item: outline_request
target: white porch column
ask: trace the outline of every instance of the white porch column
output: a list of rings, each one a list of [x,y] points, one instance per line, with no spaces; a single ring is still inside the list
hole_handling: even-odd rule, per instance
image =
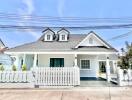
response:
[[[23,59],[23,64],[26,64],[26,54],[24,54]]]
[[[78,67],[77,62],[77,54],[75,54],[74,57],[75,57],[74,60],[74,67]]]
[[[19,55],[17,55],[12,58],[15,58],[15,61],[13,63],[17,68],[18,70],[22,68],[20,68]]]
[[[106,74],[107,82],[110,82],[111,79],[110,74],[110,66],[109,61],[109,57],[107,57],[106,62]]]
[[[117,64],[116,60],[113,61],[113,65],[114,75],[116,72],[117,68]]]
[[[37,54],[34,54],[33,66],[34,69],[37,65]]]

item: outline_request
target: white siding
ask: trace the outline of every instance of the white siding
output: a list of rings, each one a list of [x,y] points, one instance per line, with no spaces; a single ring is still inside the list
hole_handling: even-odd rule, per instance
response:
[[[79,60],[84,59],[90,60],[90,69],[86,70],[83,69],[82,71],[80,68],[80,77],[97,77],[97,74],[99,69],[97,68],[99,68],[98,65],[97,56],[95,55],[96,56],[92,55],[78,55],[78,65],[81,69],[80,62],[81,61]]]
[[[45,54],[41,55],[38,55],[38,66],[45,67],[49,67],[50,65],[50,58],[64,58],[64,67],[73,67],[74,63],[74,55],[70,55],[60,54],[61,55],[53,54]]]
[[[98,39],[91,35],[92,36],[90,36],[79,46],[103,46],[103,45]],[[89,43],[89,39],[92,38],[93,39],[93,43],[91,44]]]

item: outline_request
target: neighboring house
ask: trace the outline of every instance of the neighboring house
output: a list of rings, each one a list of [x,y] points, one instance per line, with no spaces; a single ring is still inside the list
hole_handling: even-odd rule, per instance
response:
[[[100,73],[105,73],[109,76],[110,72],[111,73],[113,73],[116,71],[117,57],[117,50],[115,49],[96,34],[92,31],[87,34],[71,34],[67,29],[63,28],[56,33],[52,30],[48,28],[47,29],[43,31],[43,35],[36,41],[31,43],[29,43],[12,48],[6,51],[6,53],[11,55],[15,57],[16,59],[14,63],[18,68],[19,70],[23,64],[26,64],[29,70],[33,67],[79,67],[80,69],[80,78],[83,79],[95,79],[99,77],[100,77]],[[109,78],[107,76],[107,78],[109,82]]]
[[[4,69],[10,69],[10,67],[12,64],[12,60],[10,56],[6,54],[4,54],[4,50],[5,51],[8,49],[5,45],[1,39],[0,40],[0,65],[3,65],[4,67]]]

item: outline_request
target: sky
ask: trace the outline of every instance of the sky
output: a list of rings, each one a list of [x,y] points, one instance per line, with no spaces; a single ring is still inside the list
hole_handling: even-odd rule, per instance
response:
[[[62,17],[67,17],[96,18],[123,18],[132,17],[132,12],[131,14],[132,6],[132,0],[1,0],[0,7],[0,13],[8,13],[20,15],[34,15],[43,16]],[[43,34],[42,31],[44,30],[35,31],[31,29],[24,31],[16,30],[12,30],[0,29],[0,38],[2,39],[6,46],[10,47],[9,48],[34,41],[35,41]],[[132,42],[132,34],[123,38],[118,39],[110,41],[110,39],[116,36],[132,31],[132,29],[131,28],[125,29],[121,28],[121,29],[90,29],[85,30],[81,29],[69,29],[72,35],[73,34],[86,34],[90,32],[88,31],[93,31],[96,33],[105,40],[112,45],[117,49],[120,50],[120,48],[125,47],[125,41]],[[20,20],[16,21],[14,21],[7,19],[0,18],[0,24],[9,25],[7,24],[14,25],[33,25],[27,20],[22,16],[21,16]],[[101,23],[87,23],[87,25],[103,25],[104,23],[104,22]],[[58,25],[58,23],[53,21],[52,21],[47,24],[47,27],[49,24],[49,26],[53,24]],[[55,29],[52,30],[56,31],[60,29],[59,28]],[[114,23],[110,23],[105,22],[105,23],[110,24]],[[21,22],[25,20],[25,23]],[[130,23],[132,22],[128,22],[126,23]],[[38,25],[40,24],[36,24],[34,25]]]

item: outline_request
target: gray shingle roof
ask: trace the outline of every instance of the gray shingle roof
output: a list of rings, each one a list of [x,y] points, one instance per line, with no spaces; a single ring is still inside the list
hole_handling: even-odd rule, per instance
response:
[[[111,48],[107,49],[109,48],[99,47],[86,47],[75,49],[74,49],[76,45],[82,41],[87,35],[88,34],[70,34],[69,36],[69,40],[65,42],[52,41],[48,42],[44,41],[41,40],[42,36],[38,41],[22,45],[12,48],[6,51],[7,52],[47,52],[66,51],[66,52],[71,51],[93,51],[97,52],[95,51],[105,52],[109,52],[109,51],[113,52],[117,51],[113,48]]]

